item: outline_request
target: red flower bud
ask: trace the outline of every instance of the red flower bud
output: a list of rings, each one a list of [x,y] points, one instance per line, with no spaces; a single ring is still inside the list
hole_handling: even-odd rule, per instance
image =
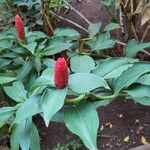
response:
[[[68,83],[68,77],[69,77],[67,64],[65,59],[63,58],[59,58],[56,62],[55,64],[54,77],[55,86],[59,89],[62,89],[66,87]]]
[[[20,40],[24,40],[25,39],[25,35],[23,22],[21,18],[18,14],[16,14],[15,19],[15,25],[16,31]]]

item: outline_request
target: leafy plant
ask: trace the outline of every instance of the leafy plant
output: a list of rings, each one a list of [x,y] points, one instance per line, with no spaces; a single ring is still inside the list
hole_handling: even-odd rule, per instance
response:
[[[119,96],[122,95],[133,98],[137,102],[149,106],[150,92],[149,76],[150,72],[150,63],[138,60],[133,58],[136,54],[139,51],[150,46],[149,43],[142,43],[140,44],[133,40],[124,45],[124,49],[126,50],[126,56],[118,58],[111,58],[105,54],[105,50],[111,48],[121,41],[111,38],[110,31],[121,27],[117,24],[112,23],[101,29],[101,23],[91,24],[89,26],[89,37],[82,39],[80,35],[76,30],[68,28],[62,28],[56,29],[51,37],[49,37],[42,32],[38,31],[32,32],[23,27],[23,23],[20,17],[18,22],[18,15],[15,21],[16,32],[12,28],[7,31],[0,34],[0,79],[1,89],[10,99],[10,106],[1,108],[0,111],[0,127],[6,126],[6,124],[10,126],[11,138],[10,138],[12,150],[17,150],[20,148],[24,150],[40,150],[40,139],[38,130],[32,120],[33,116],[39,114],[43,119],[48,128],[50,121],[64,122],[67,128],[73,133],[80,137],[85,146],[89,149],[96,150],[97,148],[97,133],[99,125],[99,117],[97,113],[98,107],[108,104],[114,99]]]

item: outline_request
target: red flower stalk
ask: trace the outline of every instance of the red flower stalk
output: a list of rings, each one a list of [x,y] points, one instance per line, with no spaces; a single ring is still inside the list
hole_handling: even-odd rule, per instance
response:
[[[24,40],[25,38],[25,34],[23,22],[21,18],[18,14],[16,14],[15,19],[15,25],[16,31],[20,40]]]
[[[68,77],[69,77],[67,64],[65,59],[63,58],[59,58],[56,62],[55,64],[54,77],[55,86],[59,89],[62,89],[66,87],[68,83]]]

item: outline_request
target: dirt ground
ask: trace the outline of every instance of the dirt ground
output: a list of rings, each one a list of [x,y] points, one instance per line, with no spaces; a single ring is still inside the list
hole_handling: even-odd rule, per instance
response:
[[[103,107],[98,110],[99,117],[100,119],[100,124],[98,140],[98,148],[102,150],[127,150],[131,148],[133,148],[142,144],[141,140],[142,136],[148,141],[146,142],[150,142],[150,123],[149,125],[150,119],[150,107],[146,107],[142,105],[138,104],[136,104],[131,100],[125,100],[124,98],[120,98],[116,100],[111,102],[107,107]],[[63,124],[54,123],[50,123],[50,126],[46,129],[44,125],[40,124],[41,136],[41,140],[42,150],[51,150],[59,143],[63,145],[64,145],[70,141],[75,137],[71,134]],[[129,139],[125,143],[125,138],[128,137],[129,135]],[[86,148],[81,148],[81,150],[85,149]]]

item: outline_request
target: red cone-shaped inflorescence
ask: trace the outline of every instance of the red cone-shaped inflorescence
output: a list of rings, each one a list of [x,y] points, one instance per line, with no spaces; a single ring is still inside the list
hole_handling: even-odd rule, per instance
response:
[[[18,35],[18,37],[20,40],[24,40],[25,38],[25,34],[23,22],[21,18],[18,14],[16,14],[15,19],[15,25],[16,31]]]
[[[65,59],[63,58],[59,58],[56,62],[55,64],[54,77],[55,86],[59,89],[62,89],[66,87],[68,83],[68,77],[69,77],[67,64]]]

